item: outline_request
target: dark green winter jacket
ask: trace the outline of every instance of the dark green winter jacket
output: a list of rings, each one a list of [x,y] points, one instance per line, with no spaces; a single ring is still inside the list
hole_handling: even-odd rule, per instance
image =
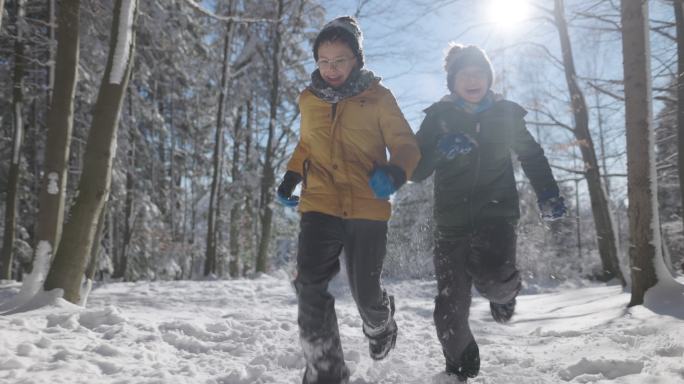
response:
[[[425,110],[426,116],[416,137],[420,146],[422,157],[412,176],[412,181],[422,181],[435,172],[434,187],[434,216],[438,228],[452,232],[466,231],[474,225],[493,219],[509,219],[514,221],[519,218],[519,202],[511,156],[511,151],[516,154],[536,193],[557,194],[558,188],[543,150],[526,129],[524,118],[526,111],[516,103],[505,100],[495,101],[490,108],[478,114],[467,113],[452,101],[439,101]],[[448,161],[441,155],[436,146],[438,139],[447,132],[458,132],[466,134],[475,140],[478,146],[469,153]]]

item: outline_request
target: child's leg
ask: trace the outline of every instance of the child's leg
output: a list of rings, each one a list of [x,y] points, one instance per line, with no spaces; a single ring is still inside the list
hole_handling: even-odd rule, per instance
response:
[[[474,377],[479,369],[479,355],[476,351],[476,345],[468,323],[469,311],[471,303],[471,278],[466,270],[466,261],[470,252],[469,236],[465,235],[454,239],[444,240],[437,240],[434,255],[434,260],[438,289],[438,294],[435,301],[434,319],[438,335],[447,361],[447,365],[452,371],[462,373],[464,377]],[[467,356],[466,349],[470,351],[473,347],[468,348],[471,343],[475,347],[475,356]]]
[[[387,222],[372,220],[345,220],[345,228],[344,249],[348,276],[351,292],[363,321],[363,330],[370,342],[370,356],[375,359],[381,359],[385,357],[393,346],[396,339],[397,327],[392,315],[390,307],[390,299],[382,287],[380,279],[386,252],[387,230]]]
[[[481,294],[492,302],[501,304],[510,302],[516,297],[521,288],[521,280],[519,272],[516,266],[516,225],[506,220],[500,220],[482,224],[475,229],[471,241],[471,248],[472,252],[468,260],[468,269],[473,279],[474,285]]]
[[[386,252],[387,230],[387,225],[386,221],[366,220],[345,220],[344,248],[348,278],[352,295],[356,303],[366,328],[371,329],[384,329],[390,321],[390,312],[389,303],[382,288],[380,279]]]
[[[301,218],[297,260],[297,275],[295,282],[298,300],[298,321],[303,352],[307,363],[303,384],[337,383],[345,383],[350,373],[344,362],[334,304],[334,298],[328,291],[328,282],[340,271],[339,257],[342,247],[343,227],[342,220],[332,216],[312,212],[303,214]]]

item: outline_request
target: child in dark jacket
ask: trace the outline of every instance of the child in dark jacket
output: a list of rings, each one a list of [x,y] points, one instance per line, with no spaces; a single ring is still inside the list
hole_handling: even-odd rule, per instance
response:
[[[475,46],[452,45],[444,62],[450,94],[426,109],[426,116],[417,135],[422,157],[412,177],[413,182],[424,180],[434,172],[434,215],[436,223],[434,261],[438,287],[434,316],[437,332],[446,360],[446,373],[464,382],[478,374],[480,365],[479,350],[468,324],[472,284],[490,303],[491,313],[495,321],[502,323],[509,321],[514,313],[517,295],[521,287],[520,274],[516,266],[516,227],[519,216],[519,201],[510,151],[515,152],[537,195],[542,218],[549,221],[561,218],[567,211],[543,150],[526,129],[524,118],[526,111],[516,103],[502,99],[492,92],[493,70],[485,52]]]

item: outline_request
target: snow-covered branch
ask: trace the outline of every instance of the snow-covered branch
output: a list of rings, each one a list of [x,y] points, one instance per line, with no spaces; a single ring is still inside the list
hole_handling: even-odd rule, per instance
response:
[[[252,18],[240,16],[226,16],[218,15],[206,9],[200,5],[194,0],[186,0],[187,4],[197,11],[213,19],[221,21],[229,22],[252,23],[268,22],[269,23],[278,21],[276,19],[262,18]]]

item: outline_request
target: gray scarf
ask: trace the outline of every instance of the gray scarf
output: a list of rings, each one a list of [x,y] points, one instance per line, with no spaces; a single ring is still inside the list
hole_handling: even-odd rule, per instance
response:
[[[317,68],[311,75],[311,83],[307,88],[316,96],[324,101],[332,104],[361,93],[370,87],[376,81],[382,80],[381,78],[374,75],[372,71],[364,69],[355,69],[350,73],[349,77],[340,87],[334,88],[325,82]]]

